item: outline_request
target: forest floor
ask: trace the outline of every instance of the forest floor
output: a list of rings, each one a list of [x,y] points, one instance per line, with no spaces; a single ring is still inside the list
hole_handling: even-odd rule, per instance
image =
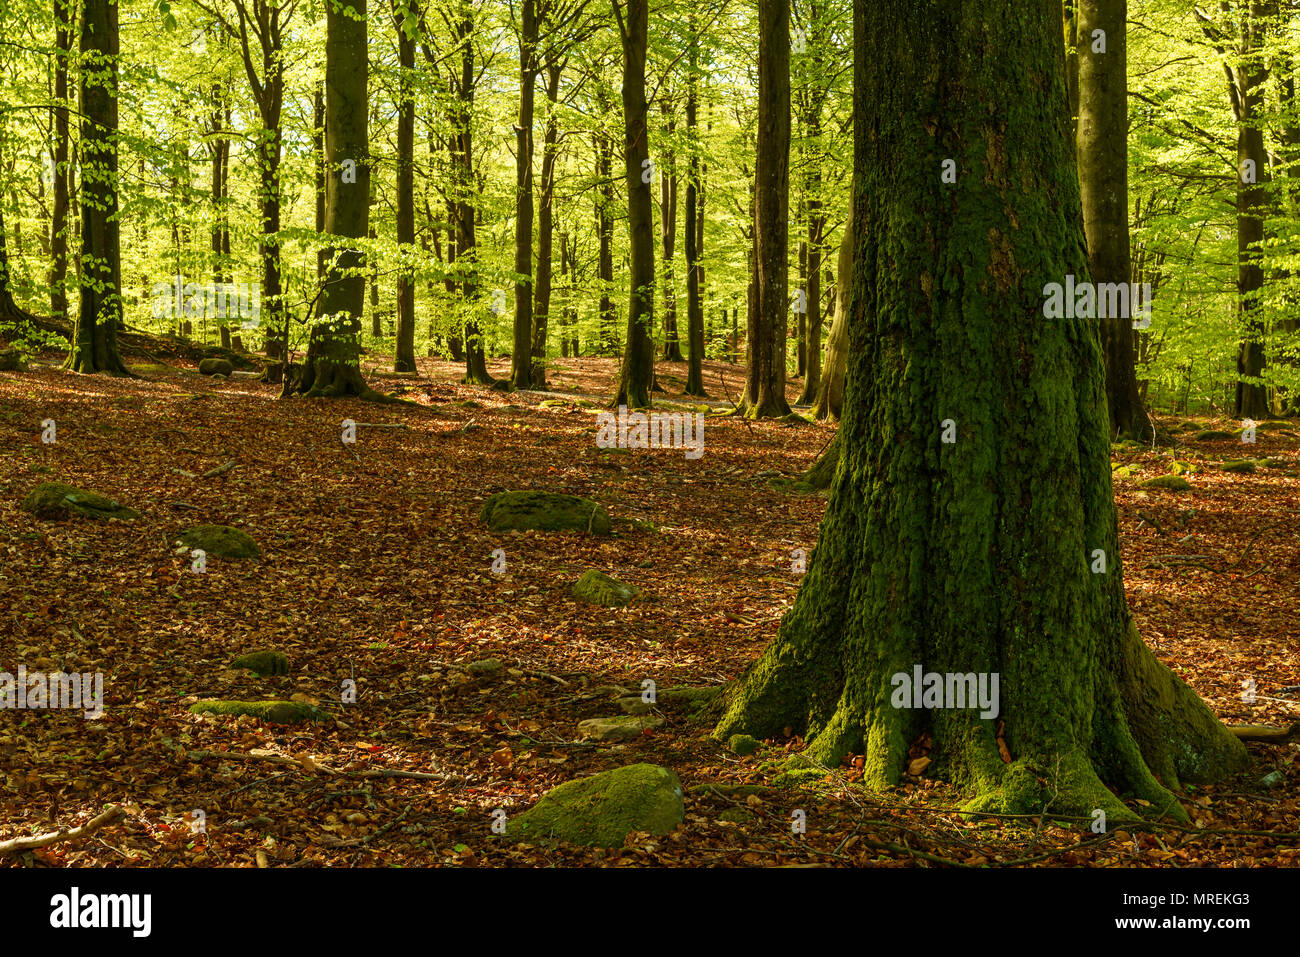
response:
[[[813,548],[826,499],[785,490],[832,437],[833,427],[708,418],[703,459],[664,449],[603,456],[594,447],[594,408],[458,385],[459,366],[423,359],[416,379],[386,378],[369,358],[371,384],[419,403],[397,407],[331,400],[277,401],[278,387],[247,379],[210,380],[185,367],[142,366],[140,381],[76,376],[51,369],[0,374],[0,669],[103,671],[105,714],[95,721],[65,710],[13,711],[0,716],[0,841],[80,822],[114,803],[128,815],[88,840],[0,858],[8,866],[847,865],[1300,865],[1300,745],[1251,745],[1252,766],[1234,780],[1183,794],[1195,826],[1091,834],[1087,822],[959,817],[962,794],[940,782],[912,777],[885,794],[863,791],[853,757],[804,790],[771,788],[770,759],[800,747],[798,738],[771,740],[758,756],[739,758],[675,712],[661,729],[620,745],[577,741],[579,720],[620,714],[608,686],[717,685],[738,674],[771,640],[798,587],[792,553]],[[1229,723],[1288,725],[1300,714],[1300,429],[1259,431],[1257,444],[1197,440],[1179,418],[1184,445],[1115,452],[1137,475],[1116,479],[1129,603],[1147,643]],[[686,824],[664,838],[636,835],[612,851],[506,843],[490,833],[495,808],[514,816],[559,782],[642,760],[673,768],[686,788]],[[511,488],[574,492],[605,504],[616,534],[490,533],[478,516],[486,495]],[[55,480],[104,493],[144,514],[132,522],[39,522],[17,506],[36,483]],[[338,720],[289,727],[189,713],[197,699],[291,697],[318,703]],[[173,546],[181,529],[206,522],[244,527],[262,546],[258,561],[211,561],[202,575]],[[613,360],[557,360],[548,389],[600,398],[613,393]],[[616,611],[578,603],[568,588],[589,567],[644,588],[644,598]],[[280,649],[293,663],[289,676],[260,678],[228,666],[239,653]],[[1143,490],[1136,481],[1168,472],[1173,458],[1194,466],[1191,492]],[[715,400],[741,391],[741,368],[709,362],[705,387]],[[660,364],[661,401],[680,402],[685,365]],[[1250,456],[1277,466],[1241,474],[1218,471],[1216,462]],[[493,657],[506,668],[485,677],[465,673],[467,663]],[[354,446],[340,442],[342,419],[402,428],[358,427]],[[444,775],[440,780],[361,775],[380,770]],[[357,703],[339,705],[343,680],[356,681]],[[57,442],[41,442],[44,419],[56,420]],[[806,812],[806,835],[791,833],[794,810]],[[491,571],[496,548],[505,550],[505,573]],[[1260,779],[1277,769],[1285,783],[1268,789]]]

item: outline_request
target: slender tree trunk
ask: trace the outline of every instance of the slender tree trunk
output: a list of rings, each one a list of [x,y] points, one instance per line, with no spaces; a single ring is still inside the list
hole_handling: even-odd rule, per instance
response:
[[[596,136],[597,177],[598,185],[596,193],[596,223],[599,247],[598,258],[598,279],[600,287],[599,309],[602,351],[607,355],[618,355],[617,313],[611,294],[613,279],[613,226],[612,209],[614,201],[612,173],[612,148],[605,136],[598,132]]]
[[[532,261],[534,214],[533,179],[534,144],[532,130],[535,112],[538,26],[534,0],[522,0],[520,28],[520,96],[518,121],[516,127],[516,205],[514,305],[511,385],[520,389],[532,389],[533,285],[533,266]]]
[[[552,296],[554,220],[554,197],[558,151],[558,119],[556,114],[562,65],[552,59],[546,66],[547,109],[539,199],[538,244],[531,352],[532,356],[531,376],[535,388],[546,388],[546,360],[548,327]]]
[[[755,265],[754,300],[747,331],[747,385],[743,404],[747,417],[783,417],[791,412],[785,396],[787,311],[789,307],[787,272],[790,117],[789,32],[789,0],[759,0],[759,97],[758,142],[755,177]]]
[[[807,280],[805,341],[806,361],[804,389],[797,403],[801,407],[815,404],[820,388],[822,376],[821,334],[822,316],[821,294],[822,246],[825,217],[820,200],[815,198],[809,200],[808,276]],[[820,190],[820,170],[814,174],[813,190]]]
[[[83,373],[130,374],[119,356],[116,335],[122,319],[119,224],[118,219],[118,61],[119,51],[118,6],[113,0],[84,0],[80,36],[81,182],[81,281],[79,309],[66,368]]]
[[[476,191],[473,161],[472,124],[476,82],[474,35],[474,8],[466,4],[456,33],[461,50],[461,70],[457,90],[457,116],[452,150],[455,181],[457,236],[457,261],[463,265],[461,294],[464,302],[472,309],[478,296],[476,225],[476,210],[473,203]],[[466,320],[464,341],[466,373],[463,381],[467,384],[493,386],[497,381],[487,371],[483,334],[477,317],[471,312]]]
[[[652,200],[654,173],[649,154],[645,70],[648,46],[648,0],[612,0],[616,11],[625,10],[625,20],[620,21],[624,62],[622,95],[624,115],[624,152],[629,213],[630,287],[626,346],[615,404],[636,408],[649,407],[654,374],[654,346],[652,336],[655,289],[655,260]]]
[[[806,739],[805,760],[834,768],[848,752],[864,754],[864,782],[878,787],[896,784],[909,766],[909,749],[925,736],[929,773],[975,791],[969,811],[1089,815],[1101,808],[1112,823],[1137,817],[1107,786],[1146,802],[1152,816],[1188,817],[1172,793],[1186,782],[1217,781],[1246,763],[1245,748],[1142,643],[1125,604],[1110,459],[1101,346],[1092,320],[1044,318],[1041,290],[1045,282],[1085,269],[1082,219],[1068,118],[1057,0],[916,0],[906,16],[878,16],[874,4],[856,0],[854,220],[857,244],[849,326],[851,368],[841,427],[842,457],[810,568],[773,644],[725,696],[715,736],[780,734],[787,725]],[[999,694],[975,705],[948,678],[949,701],[906,688],[917,671],[968,676]],[[934,174],[936,155],[957,157],[960,169],[982,171],[945,185]]]
[[[415,251],[414,143],[415,135],[415,93],[413,83],[415,60],[415,32],[417,28],[412,0],[393,0],[393,14],[398,43],[400,73],[398,91],[396,202],[395,223],[401,263],[397,279],[396,298],[396,350],[394,368],[396,372],[415,372],[415,281],[412,269],[407,266]]]
[[[812,411],[815,418],[837,420],[841,417],[848,355],[848,332],[849,296],[852,286],[854,253],[858,243],[851,215],[845,229],[838,254],[836,286],[836,308],[826,345],[822,376]]]
[[[49,275],[51,316],[56,319],[68,318],[67,261],[69,222],[69,147],[70,135],[68,103],[69,93],[69,65],[72,55],[72,41],[75,19],[75,13],[71,0],[54,0],[56,31],[54,74],[54,139],[52,191],[51,259]]]
[[[1127,0],[1080,0],[1078,7],[1079,30],[1085,41],[1078,53],[1077,151],[1083,215],[1089,255],[1089,272],[1096,291],[1104,284],[1128,287],[1132,279],[1129,238],[1127,138],[1128,122],[1126,48]],[[1112,435],[1148,443],[1154,436],[1154,427],[1143,406],[1137,380],[1133,321],[1138,315],[1137,304],[1126,294],[1130,309],[1099,319],[1106,373],[1107,397]]]
[[[661,218],[661,237],[663,262],[662,277],[664,312],[663,322],[665,337],[663,357],[665,361],[683,362],[678,333],[674,262],[677,226],[678,184],[675,153],[669,149],[665,156],[665,169],[660,178]],[[672,103],[665,98],[662,109],[665,119],[665,131],[670,138],[675,127]]]
[[[698,18],[692,13],[689,29],[691,37],[688,58],[686,122],[690,146],[685,203],[684,249],[687,273],[687,335],[689,356],[685,394],[698,397],[706,397],[702,367],[705,344],[704,316],[702,300],[703,209],[701,183],[702,178],[698,136],[699,78],[699,51]]]

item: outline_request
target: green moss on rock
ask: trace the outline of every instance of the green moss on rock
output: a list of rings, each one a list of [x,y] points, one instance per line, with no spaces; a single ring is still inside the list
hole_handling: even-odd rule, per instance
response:
[[[640,594],[640,589],[621,582],[596,570],[588,570],[572,585],[572,593],[578,599],[605,607],[620,607],[627,604]]]
[[[471,674],[478,675],[485,675],[497,673],[504,667],[502,662],[498,659],[494,658],[486,658],[470,662],[466,667],[466,671]]]
[[[240,559],[255,558],[259,556],[260,550],[255,541],[246,533],[239,529],[221,525],[201,525],[185,530],[178,539],[178,543],[190,549],[201,549],[209,556],[215,556],[228,559]]]
[[[728,746],[732,753],[743,757],[755,754],[762,746],[762,742],[746,734],[733,734],[728,741]]]
[[[563,530],[590,531],[595,534],[606,535],[610,534],[610,521],[607,511],[598,503],[578,496],[537,491],[508,491],[494,494],[486,501],[480,517],[493,531],[524,530],[556,531]]]
[[[1187,480],[1178,475],[1168,474],[1143,480],[1138,484],[1143,488],[1155,488],[1178,492],[1191,490],[1192,486]]]
[[[1194,436],[1195,441],[1202,442],[1231,440],[1235,437],[1233,433],[1221,430],[1205,430],[1198,433]]]
[[[661,835],[669,833],[684,821],[681,781],[673,771],[663,767],[642,763],[615,769],[560,785],[549,792],[532,808],[507,823],[506,837],[516,840],[537,841],[555,840],[578,845],[608,847],[621,847],[627,835],[635,831]]]
[[[717,820],[727,822],[738,824],[746,824],[753,821],[755,815],[747,809],[740,807],[732,807],[721,811],[717,816]]]
[[[195,703],[189,707],[190,713],[229,716],[247,715],[258,718],[273,724],[289,724],[328,720],[328,714],[319,708],[303,702],[283,701],[261,701],[257,702],[222,700],[210,700]]]
[[[120,504],[114,500],[98,493],[78,489],[63,483],[52,482],[39,484],[26,497],[19,507],[41,519],[58,519],[77,515],[97,519],[132,520],[139,518],[141,514]]]
[[[578,728],[580,737],[591,740],[609,742],[626,742],[640,737],[643,731],[656,729],[664,725],[664,718],[647,714],[588,719],[580,722]]]
[[[218,375],[229,377],[233,371],[233,366],[231,362],[225,359],[217,358],[206,358],[201,360],[198,367],[200,374],[209,376]]]
[[[263,650],[242,655],[232,662],[232,667],[246,669],[252,671],[260,677],[279,675],[287,675],[289,671],[289,661],[286,655],[280,652],[272,650]]]
[[[1132,465],[1121,465],[1112,469],[1112,476],[1115,478],[1130,479],[1140,474],[1140,469]]]
[[[1244,473],[1249,474],[1255,472],[1258,466],[1257,461],[1252,459],[1244,459],[1240,460],[1230,460],[1220,463],[1219,467],[1221,471],[1233,473]]]

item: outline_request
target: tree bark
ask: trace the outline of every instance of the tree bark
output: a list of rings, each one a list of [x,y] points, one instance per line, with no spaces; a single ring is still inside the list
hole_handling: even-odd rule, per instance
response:
[[[115,0],[84,0],[80,38],[81,182],[81,273],[79,310],[65,367],[77,372],[130,375],[118,353],[117,332],[122,323],[122,311],[118,206],[118,61],[119,51],[118,6]]]
[[[755,263],[754,301],[749,313],[747,352],[747,380],[743,406],[748,418],[783,417],[791,412],[785,395],[787,320],[789,304],[787,271],[790,120],[789,32],[789,0],[759,0],[758,121],[758,141],[755,177],[755,214],[754,223]]]
[[[396,196],[395,222],[400,261],[396,290],[396,345],[394,370],[398,372],[416,372],[415,346],[415,278],[410,264],[415,254],[414,142],[415,136],[415,92],[413,83],[415,60],[415,38],[418,27],[412,0],[393,0],[393,14],[398,43],[399,59]]]
[[[654,348],[652,335],[655,289],[655,258],[652,202],[653,176],[648,143],[648,111],[645,70],[648,47],[648,0],[612,0],[622,39],[623,65],[624,154],[629,208],[630,288],[626,346],[615,403],[633,408],[649,408],[653,378]]]
[[[967,810],[1083,815],[1102,808],[1112,823],[1138,817],[1107,786],[1150,803],[1150,814],[1188,817],[1173,794],[1185,782],[1216,781],[1246,763],[1244,747],[1142,643],[1125,604],[1110,464],[1101,344],[1092,320],[1043,317],[1043,284],[1085,269],[1081,208],[1068,123],[1058,0],[917,0],[906,17],[879,16],[874,4],[856,0],[854,254],[842,457],[810,568],[772,646],[726,694],[715,735],[773,736],[789,725],[807,741],[801,761],[833,767],[849,752],[864,754],[864,782],[881,787],[897,783],[909,764],[909,749],[925,740],[932,773],[975,791]],[[990,710],[900,697],[896,676],[912,677],[914,669],[999,678],[998,705]],[[933,172],[946,155],[971,173],[946,186]]]
[[[534,142],[532,132],[535,110],[535,93],[537,70],[538,23],[534,0],[522,0],[521,10],[519,63],[520,93],[518,120],[515,128],[516,146],[514,304],[511,386],[521,389],[532,389],[533,283],[533,268],[532,261],[534,214],[533,179]]]
[[[677,226],[678,180],[675,154],[670,150],[665,153],[665,169],[660,178],[662,267],[662,277],[664,312],[663,324],[665,337],[663,357],[665,361],[683,362],[678,333],[676,293],[674,282],[674,261]],[[665,97],[662,108],[666,134],[671,137],[675,127],[671,101]]]
[[[685,209],[684,251],[687,271],[687,319],[688,365],[685,394],[698,397],[706,397],[702,368],[705,345],[704,315],[702,301],[703,268],[700,262],[703,254],[702,176],[698,134],[699,76],[699,39],[698,20],[693,13],[690,23],[690,45],[688,50],[686,120],[690,151],[688,164]]]
[[[821,380],[812,411],[815,418],[838,420],[841,415],[848,355],[848,331],[849,299],[853,277],[853,259],[857,243],[852,214],[850,214],[840,246],[837,265],[835,313],[827,340]]]
[[[327,166],[325,220],[325,233],[336,239],[360,239],[368,234],[371,164],[368,139],[368,65],[366,0],[351,0],[357,19],[333,5],[326,6],[325,85],[325,153]],[[297,390],[309,396],[336,397],[351,395],[372,399],[379,397],[366,386],[360,370],[360,335],[366,288],[364,253],[356,247],[336,246],[328,251],[328,264],[320,299],[319,320],[313,327]]]
[[[549,316],[551,307],[552,291],[554,224],[554,197],[558,151],[558,121],[556,113],[562,67],[558,61],[552,60],[546,64],[546,82],[547,108],[539,198],[537,256],[531,351],[532,361],[531,377],[535,388],[546,388],[546,356]]]
[[[1127,138],[1128,121],[1126,49],[1127,0],[1078,0],[1078,30],[1084,41],[1078,52],[1077,154],[1083,217],[1089,257],[1089,271],[1095,290],[1102,284],[1129,284],[1132,280],[1129,237]],[[1154,439],[1154,427],[1144,407],[1137,380],[1133,321],[1138,315],[1137,305],[1129,295],[1129,314],[1103,316],[1099,321],[1106,372],[1106,388],[1112,437],[1122,437],[1145,443]]]
[[[617,313],[611,294],[613,279],[613,258],[612,254],[613,226],[612,209],[614,201],[612,172],[612,148],[607,137],[598,131],[595,136],[597,186],[595,208],[599,250],[597,270],[600,294],[599,309],[602,352],[607,355],[618,355]]]
[[[54,142],[52,188],[51,261],[49,276],[51,316],[56,319],[68,318],[67,274],[68,270],[67,256],[69,221],[69,149],[70,135],[68,103],[69,93],[68,82],[75,14],[71,0],[54,0],[56,27],[54,93]]]

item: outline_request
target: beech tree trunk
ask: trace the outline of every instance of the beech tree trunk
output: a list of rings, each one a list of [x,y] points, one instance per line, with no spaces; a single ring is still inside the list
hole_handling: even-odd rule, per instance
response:
[[[758,117],[758,139],[755,176],[754,263],[753,304],[749,311],[746,388],[743,405],[746,416],[753,418],[786,416],[791,411],[785,396],[788,293],[788,206],[790,123],[789,30],[789,0],[759,0]]]
[[[853,260],[857,242],[853,218],[851,214],[846,224],[838,255],[836,285],[836,307],[826,346],[821,379],[812,412],[815,418],[838,420],[841,415],[848,355],[848,307],[853,278]]]
[[[118,59],[119,51],[118,6],[115,0],[83,0],[80,40],[81,176],[81,272],[79,308],[66,367],[76,372],[130,375],[118,353],[116,336],[122,320],[119,223],[118,218]]]
[[[698,397],[707,397],[703,379],[702,364],[705,348],[704,314],[702,300],[703,270],[701,263],[703,252],[703,217],[701,161],[699,154],[698,127],[699,81],[699,50],[698,19],[692,14],[689,28],[691,37],[688,51],[686,121],[690,146],[685,203],[684,251],[687,273],[687,323],[688,367],[685,394]]]
[[[974,791],[968,810],[1011,813],[1050,812],[1084,816],[1102,808],[1112,823],[1146,814],[1187,819],[1174,794],[1184,783],[1217,781],[1247,760],[1243,746],[1141,641],[1125,603],[1112,487],[1102,351],[1094,321],[1043,317],[1043,284],[1085,269],[1082,219],[1066,100],[1059,0],[916,0],[906,16],[883,16],[866,0],[855,4],[855,249],[849,329],[850,363],[841,432],[842,458],[809,570],[773,644],[725,695],[715,735],[773,736],[789,725],[807,741],[801,760],[834,768],[848,752],[864,754],[864,782],[881,787],[897,783],[909,765],[909,750],[924,740],[931,762],[926,771]],[[912,676],[917,665],[927,672],[1000,676],[995,715],[953,700],[938,709],[899,695],[895,675]],[[934,171],[950,155],[967,174],[945,186]],[[1107,787],[1149,803],[1149,810],[1132,810]]]
[[[537,72],[538,23],[534,0],[522,0],[520,27],[521,33],[519,58],[520,76],[520,100],[516,132],[515,274],[511,386],[522,389],[532,389],[533,285],[533,268],[532,261],[534,214],[533,179],[533,158],[534,150],[532,130],[535,110],[535,91]]]
[[[1077,151],[1081,197],[1091,279],[1094,284],[1129,284],[1132,279],[1129,238],[1127,137],[1128,119],[1126,49],[1127,0],[1078,0],[1078,30],[1084,41],[1077,53]],[[1130,315],[1110,315],[1099,319],[1106,374],[1106,388],[1112,437],[1123,437],[1146,443],[1154,438],[1154,427],[1144,407],[1136,376],[1136,355],[1133,322],[1139,313],[1130,295]]]
[[[333,237],[359,239],[368,234],[370,180],[371,176],[368,136],[368,65],[366,0],[351,0],[359,20],[332,5],[326,6],[325,127],[326,185],[325,232]],[[379,398],[365,384],[360,368],[360,340],[366,288],[365,257],[360,249],[348,246],[331,248],[320,301],[319,321],[314,325],[297,390],[309,396]]]
[[[626,345],[615,404],[636,408],[648,408],[654,373],[654,347],[652,335],[655,291],[655,258],[652,199],[655,171],[650,163],[645,73],[648,44],[648,0],[611,0],[619,22],[623,52],[624,153],[629,214],[630,268],[629,308]]]
[[[398,372],[416,372],[415,347],[415,281],[412,269],[407,267],[407,259],[415,254],[414,140],[415,136],[415,93],[413,81],[415,60],[415,38],[418,27],[412,0],[393,0],[393,16],[397,36],[399,57],[396,195],[395,225],[401,260],[396,287],[396,344],[394,370]]]

